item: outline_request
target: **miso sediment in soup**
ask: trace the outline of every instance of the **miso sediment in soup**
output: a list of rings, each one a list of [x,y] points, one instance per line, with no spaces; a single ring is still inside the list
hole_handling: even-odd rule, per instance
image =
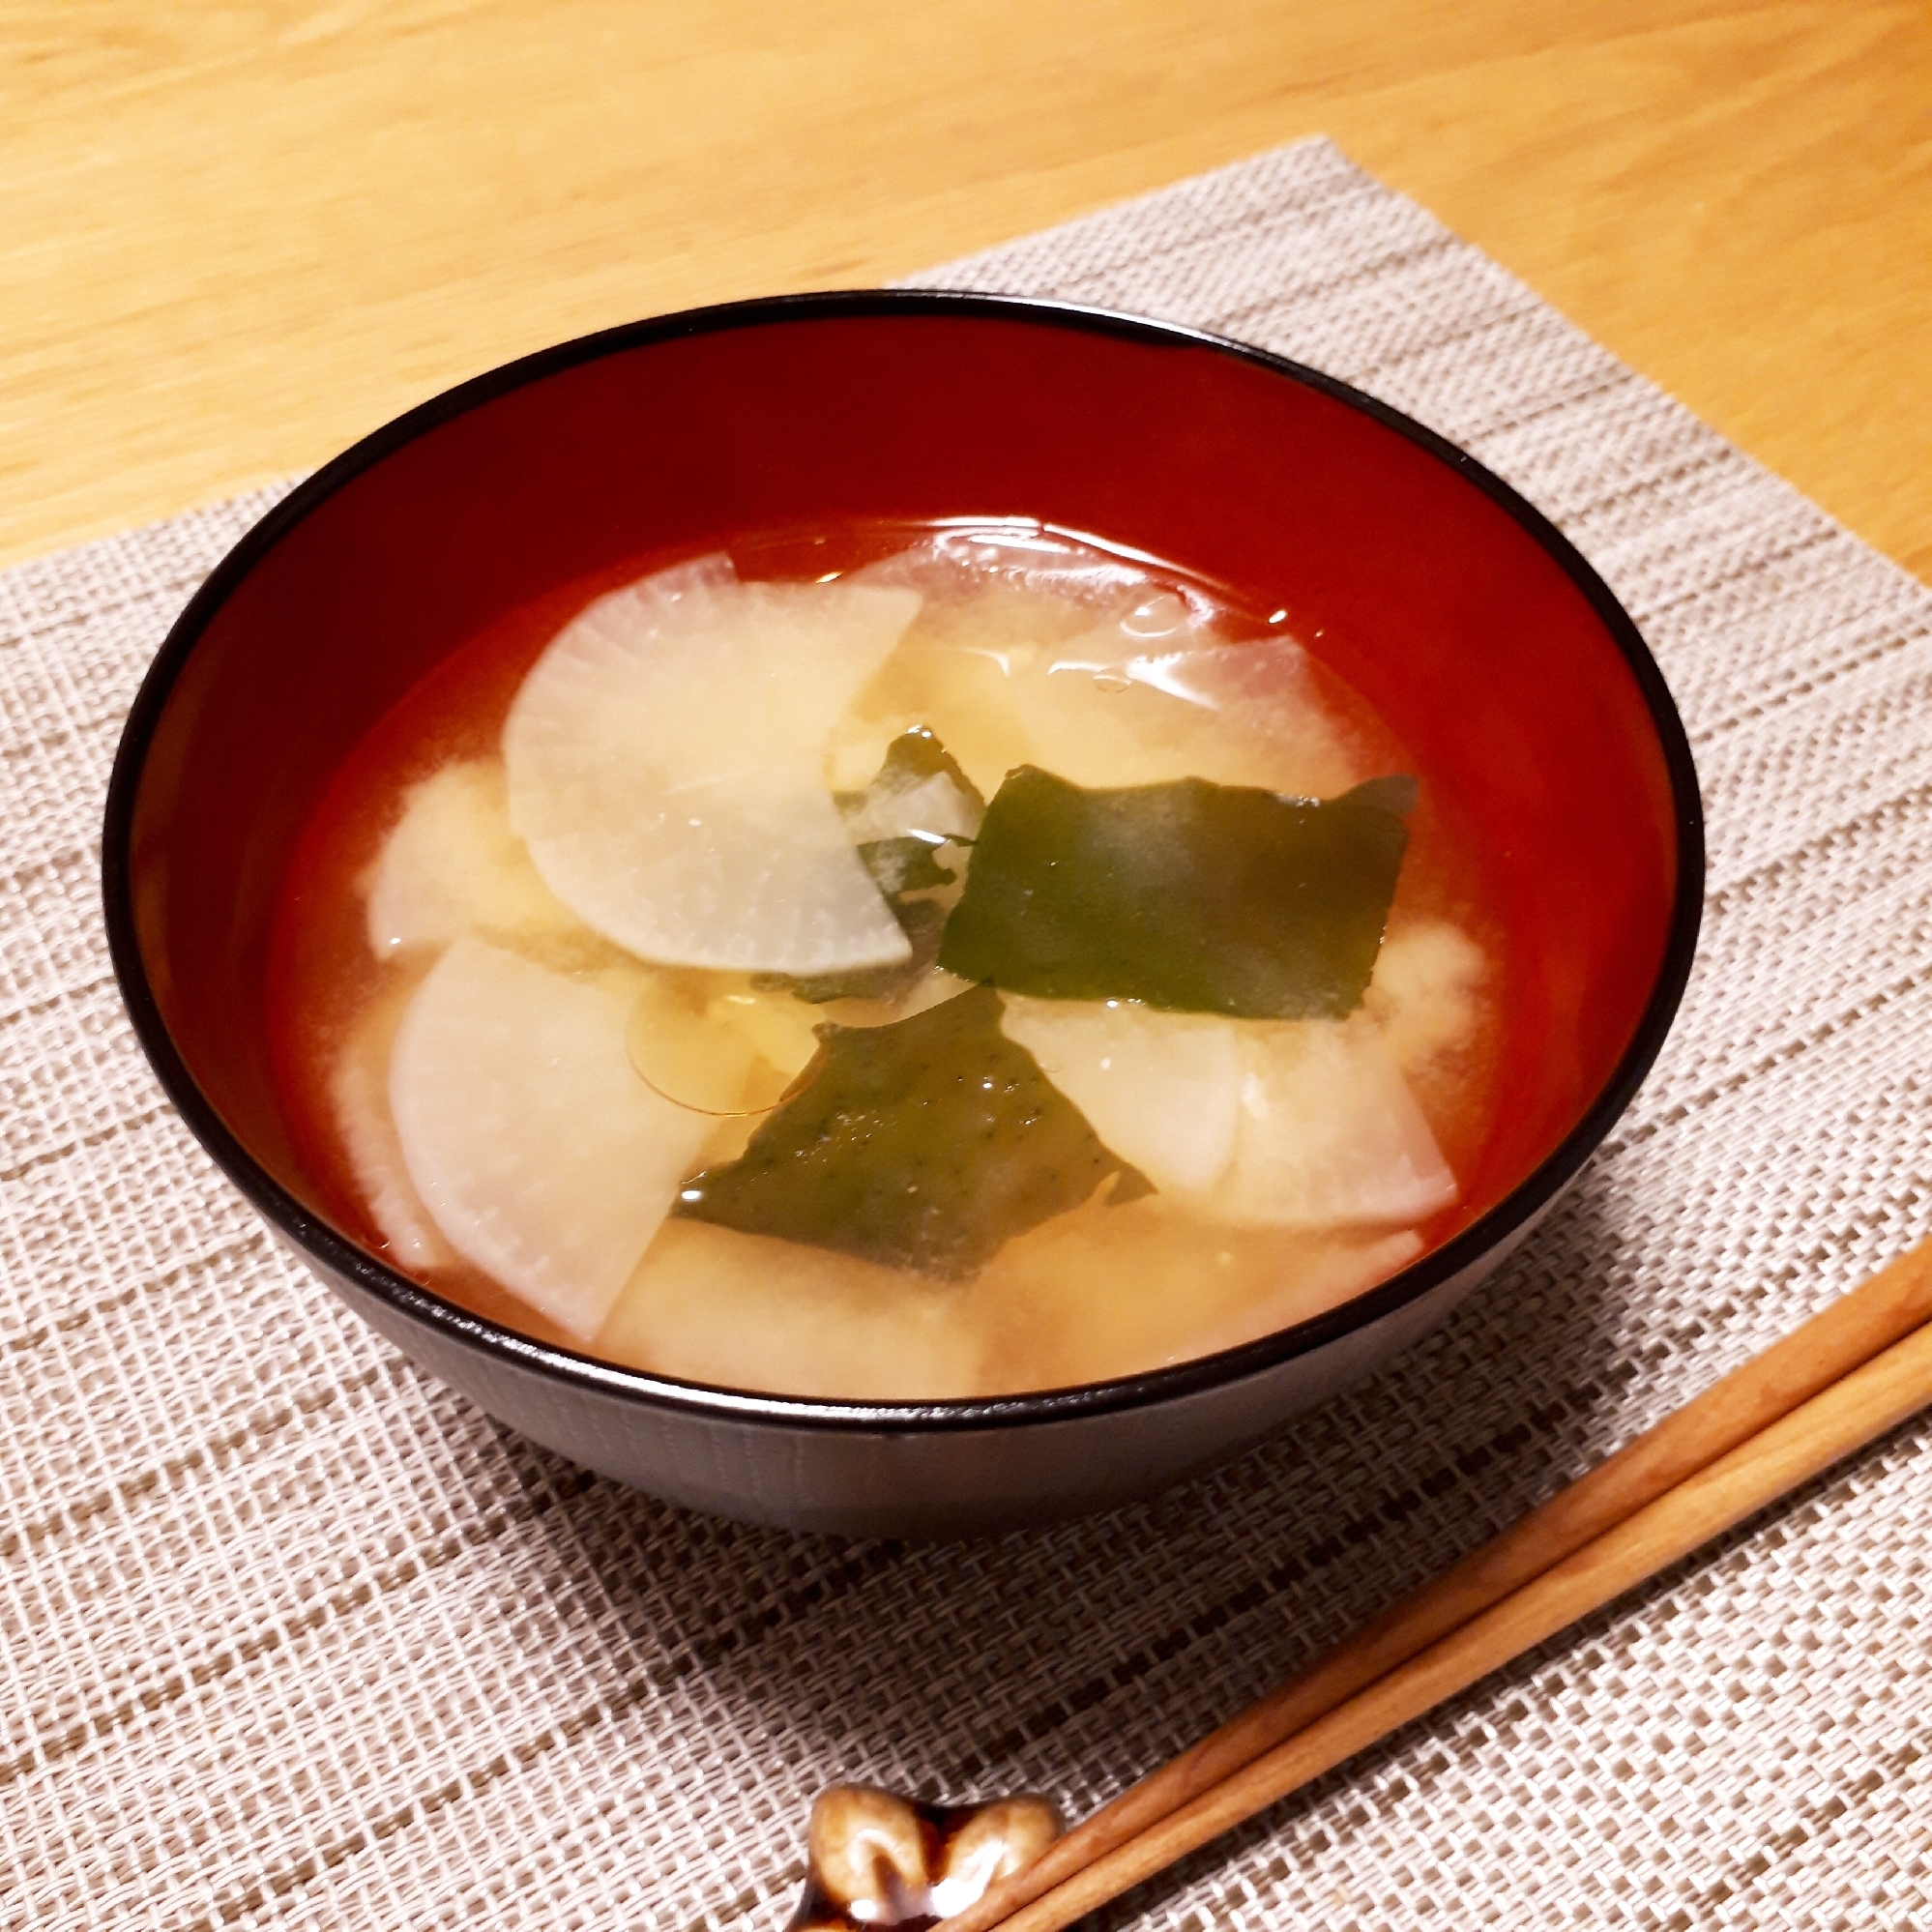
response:
[[[285,1091],[298,1130],[362,1233],[402,1272],[489,1315],[608,1360],[696,1382],[830,1397],[942,1399],[1078,1384],[1186,1360],[1263,1335],[1361,1294],[1451,1229],[1495,1104],[1499,944],[1450,818],[1386,729],[1282,621],[1244,613],[1183,576],[1029,525],[745,545],[649,573],[538,627],[512,625],[447,659],[369,736],[323,802],[289,877],[271,969]]]

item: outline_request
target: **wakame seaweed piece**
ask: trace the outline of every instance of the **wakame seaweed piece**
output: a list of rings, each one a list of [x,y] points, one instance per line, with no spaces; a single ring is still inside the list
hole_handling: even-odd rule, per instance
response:
[[[1405,815],[1417,799],[1413,777],[1376,778],[1330,801],[1311,801],[1193,778],[1123,789],[1084,789],[1032,766],[1010,772],[986,811],[962,896],[945,927],[937,963],[953,974],[1039,997],[1073,1000],[1132,999],[1161,1009],[1260,1018],[1343,1017],[1360,1003],[1374,966],[1406,844]]]
[[[1000,996],[990,988],[977,987],[906,1019],[877,1028],[818,1027],[821,1045],[794,1096],[759,1127],[737,1161],[701,1171],[684,1185],[673,1214],[842,1252],[948,1280],[971,1276],[1010,1239],[1090,1199],[1112,1176],[1114,1201],[1150,1191],[1146,1180],[1102,1145],[1080,1111],[1052,1085],[1032,1055],[1002,1033]]]
[[[902,733],[890,744],[878,774],[864,791],[834,793],[834,800],[848,824],[887,823],[921,815],[909,801],[919,795],[935,801],[943,823],[933,830],[906,831],[863,840],[856,849],[912,947],[910,959],[890,965],[803,977],[762,976],[760,983],[781,987],[812,1005],[847,997],[890,1000],[906,991],[932,967],[951,905],[958,894],[960,856],[985,810],[984,800],[933,732],[921,725]]]

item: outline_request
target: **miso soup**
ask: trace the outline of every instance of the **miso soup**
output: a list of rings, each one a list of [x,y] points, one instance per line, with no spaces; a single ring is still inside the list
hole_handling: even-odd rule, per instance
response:
[[[1028,523],[776,533],[586,591],[573,616],[514,613],[441,663],[357,747],[306,832],[282,894],[270,980],[278,1066],[291,1121],[343,1224],[408,1276],[508,1325],[614,1361],[698,1383],[824,1397],[917,1400],[989,1395],[1098,1381],[1223,1350],[1355,1298],[1458,1227],[1500,1095],[1504,933],[1449,800],[1283,612],[1258,612],[1177,571]]]

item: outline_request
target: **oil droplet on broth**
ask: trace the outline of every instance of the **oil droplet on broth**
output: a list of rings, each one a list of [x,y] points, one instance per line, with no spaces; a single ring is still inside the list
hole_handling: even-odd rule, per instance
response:
[[[690,1112],[721,1118],[738,1118],[771,1111],[778,1102],[785,1084],[747,1041],[744,1033],[711,1011],[692,1009],[660,982],[644,990],[633,1005],[626,1029],[626,1051],[632,1068],[655,1093]]]
[[[1189,614],[1187,605],[1182,598],[1171,592],[1161,592],[1136,606],[1120,624],[1121,630],[1129,637],[1139,640],[1165,638],[1187,628]]]

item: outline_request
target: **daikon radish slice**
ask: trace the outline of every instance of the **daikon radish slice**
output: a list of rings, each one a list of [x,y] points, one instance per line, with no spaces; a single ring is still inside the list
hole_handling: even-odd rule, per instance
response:
[[[1164,1192],[1201,1193],[1214,1186],[1233,1158],[1242,1082],[1237,1024],[1216,1017],[1165,1011],[1124,1001],[1098,1002],[1043,1000],[1008,995],[1002,1021],[1003,1032],[1032,1054],[1054,1086],[1078,1107],[1101,1141]]]
[[[1013,689],[1014,664],[1029,662],[1037,647],[1024,645],[928,643],[916,631],[884,663],[829,740],[827,772],[834,790],[859,790],[870,784],[891,743],[908,730],[923,726],[935,732],[983,798],[991,796],[1009,771],[1031,756]]]
[[[974,1285],[977,1309],[987,1337],[982,1378],[989,1392],[1003,1393],[1137,1373],[1245,1343],[1323,1313],[1375,1285],[1422,1252],[1422,1240],[1410,1230],[1304,1230],[1204,1224],[1193,1213],[1159,1193],[1123,1206],[1089,1210],[1045,1224],[1007,1245]]]
[[[1158,783],[1190,776],[1319,798],[1343,792],[1364,775],[1320,696],[1305,651],[1287,635],[1267,635],[1234,645],[1214,639],[1174,595],[1162,593],[1114,625],[1077,636],[1031,662],[1014,660],[1011,695],[1030,761],[1082,787],[1115,787]]]
[[[1426,1244],[1413,1228],[1343,1230],[1304,1237],[1305,1245],[1285,1257],[1274,1291],[1222,1311],[1186,1337],[1182,1346],[1184,1359],[1243,1345],[1331,1310],[1380,1284],[1421,1255]]]
[[[577,926],[576,919],[544,884],[510,825],[506,781],[501,762],[493,759],[451,763],[406,790],[402,815],[386,839],[366,881],[366,922],[370,947],[378,958],[390,958],[410,948],[447,945],[470,933],[506,939]]]
[[[817,1018],[849,1027],[881,1026],[911,1017],[968,992],[976,983],[934,967],[922,976],[901,998],[893,1001],[858,998],[831,1001],[815,1010]]]
[[[407,1001],[407,988],[377,999],[365,1019],[343,1045],[331,1073],[329,1091],[333,1113],[361,1195],[381,1234],[388,1257],[406,1272],[423,1273],[448,1267],[456,1259],[414,1187],[391,1114],[388,1090],[388,1071],[396,1027]]]
[[[668,1220],[617,1300],[594,1343],[600,1357],[674,1378],[732,1388],[779,1391],[826,1399],[941,1400],[977,1394],[981,1342],[965,1290],[831,1252],[702,1222]]]
[[[1373,1022],[1361,1017],[1350,1021],[1246,1022],[1241,1029],[1241,1101],[1233,1163],[1203,1212],[1237,1224],[1313,1228],[1414,1225],[1454,1203],[1459,1188],[1418,1104]]]
[[[897,962],[910,956],[904,934],[867,873],[824,780],[831,731],[919,610],[917,592],[857,583],[777,584],[720,582],[684,571],[643,580],[592,603],[552,641],[518,690],[504,729],[511,818],[550,890],[593,928],[647,959],[694,966],[804,975]]]
[[[715,1123],[654,1093],[626,1058],[626,1029],[647,976],[635,971],[594,981],[568,978],[473,938],[455,943],[424,980],[401,1019],[390,1064],[389,1103],[410,1180],[441,1233],[457,1252],[577,1338],[593,1336],[655,1233]]]

